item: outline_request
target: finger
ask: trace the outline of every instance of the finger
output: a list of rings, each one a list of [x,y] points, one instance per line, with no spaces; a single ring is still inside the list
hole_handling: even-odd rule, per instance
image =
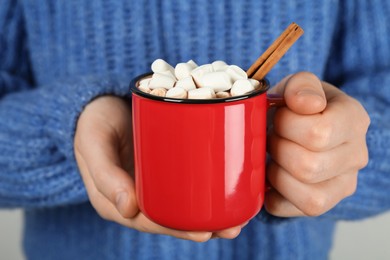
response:
[[[135,218],[130,219],[126,219],[119,216],[117,222],[125,226],[136,228],[138,231],[150,233],[155,234],[160,234],[167,235],[175,237],[182,239],[191,240],[197,242],[206,242],[211,238],[212,234],[211,232],[201,231],[184,231],[176,230],[164,227],[148,219],[145,215],[140,212],[136,216]]]
[[[270,92],[273,93],[283,94],[287,107],[295,113],[303,115],[314,114],[322,112],[326,106],[326,99],[324,91],[321,82],[314,74],[307,72],[301,72],[296,74],[288,76],[275,86]]]
[[[349,172],[356,171],[362,168],[366,165],[368,157],[368,152],[365,148],[365,140],[345,143],[333,149],[322,152],[314,152],[286,139],[282,138],[272,132],[268,137],[268,151],[274,161],[292,175],[296,179],[304,183],[318,183],[335,177],[341,172]]]
[[[242,228],[242,225],[234,227],[219,231],[214,233],[212,237],[215,238],[233,239],[237,237],[240,233]]]
[[[75,155],[80,173],[81,176],[87,192],[89,199],[92,205],[93,205],[95,209],[94,201],[98,201],[97,197],[103,196],[96,188],[92,178],[88,170],[88,168],[83,158],[80,153],[76,148],[75,151]]]
[[[122,169],[118,150],[120,149],[114,136],[112,136],[104,131],[104,127],[98,127],[96,128],[89,128],[88,135],[82,135],[85,137],[76,148],[79,152],[85,163],[98,191],[102,193],[111,203],[115,205],[121,214],[125,217],[131,217],[138,213],[138,207],[135,192],[134,182],[129,173]]]
[[[332,208],[344,198],[351,195],[355,192],[357,184],[357,172],[341,174],[334,178],[329,180],[314,184],[305,184],[299,181],[274,162],[271,162],[268,168],[267,177],[273,188],[275,188],[278,192],[306,215],[311,216],[319,216]]]
[[[91,203],[101,217],[106,220],[113,221],[128,227],[136,229],[140,231],[152,233],[157,234],[163,234],[172,236],[183,239],[190,240],[198,242],[203,242],[209,240],[211,236],[211,232],[194,232],[180,231],[166,228],[155,223],[149,220],[146,216],[139,212],[132,218],[125,218],[111,202],[103,195],[96,188],[93,180],[91,176],[86,172],[87,170],[84,160],[78,156],[79,166],[83,172],[82,177],[86,187]]]
[[[76,157],[81,174],[90,202],[100,216],[104,219],[112,221],[114,220],[113,214],[118,211],[114,206],[96,187],[94,181],[89,173],[88,168],[83,158],[76,149]]]
[[[319,114],[302,116],[293,112],[286,108],[279,108],[274,115],[273,131],[280,136],[307,148],[312,151],[322,151],[331,149],[341,144],[351,138],[346,136],[344,128],[346,127],[338,120],[334,120],[331,115]]]
[[[328,100],[326,109],[321,113],[303,116],[294,112],[288,108],[284,107],[277,110],[274,116],[274,122],[273,126],[276,133],[280,136],[297,143],[313,151],[322,151],[331,149],[347,141],[354,140],[365,136],[369,122],[369,120],[360,104],[340,91],[336,88],[328,84],[324,83],[324,87]]]
[[[271,189],[271,190],[267,192],[265,197],[264,206],[267,212],[275,216],[282,217],[294,217],[305,216],[305,214],[291,203],[291,202],[284,198],[277,190],[273,189]]]

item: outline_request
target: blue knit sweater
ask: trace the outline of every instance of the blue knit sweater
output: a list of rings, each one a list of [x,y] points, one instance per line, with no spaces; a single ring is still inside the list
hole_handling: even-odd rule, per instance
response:
[[[48,0],[24,1],[0,0],[0,208],[25,208],[24,250],[28,259],[264,259],[327,259],[331,244],[335,221],[358,219],[380,213],[390,208],[390,108],[390,29],[390,5],[387,0],[325,1],[299,0],[294,1],[272,0],[181,1],[71,0]],[[193,59],[200,64],[220,59],[247,68],[293,20],[305,29],[305,34],[288,52],[267,77],[274,83],[290,73],[307,70],[336,85],[360,101],[370,114],[372,123],[367,136],[370,155],[369,165],[360,172],[357,192],[323,216],[315,218],[275,218],[263,211],[245,227],[239,237],[233,240],[218,239],[203,243],[185,241],[166,236],[141,233],[101,219],[90,205],[73,155],[73,139],[77,118],[85,105],[99,95],[110,94],[122,96],[128,92],[128,83],[135,75],[148,71],[152,60],[162,58],[173,64]]]

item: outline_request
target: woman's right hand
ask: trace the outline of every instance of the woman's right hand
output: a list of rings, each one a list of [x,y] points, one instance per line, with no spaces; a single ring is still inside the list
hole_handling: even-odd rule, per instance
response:
[[[86,106],[78,121],[75,136],[74,147],[77,163],[91,203],[100,216],[105,219],[116,222],[124,226],[144,232],[169,235],[179,238],[201,242],[208,240],[212,237],[234,239],[241,231],[241,226],[231,228],[214,233],[210,232],[193,232],[174,230],[159,225],[151,221],[139,210],[136,198],[133,172],[134,166],[133,158],[132,115],[130,106],[123,100],[117,97],[109,96],[104,96],[96,99]]]

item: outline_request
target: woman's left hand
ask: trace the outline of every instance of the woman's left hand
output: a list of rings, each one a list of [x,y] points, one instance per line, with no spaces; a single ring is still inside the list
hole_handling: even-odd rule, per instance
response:
[[[360,103],[337,88],[325,82],[321,82],[316,76],[307,72],[300,72],[284,79],[270,92],[282,94],[286,103],[286,107],[281,107],[276,110],[268,137],[268,151],[272,159],[267,168],[267,178],[271,188],[265,196],[265,206],[268,212],[274,215],[283,217],[298,216],[318,216],[328,211],[345,198],[356,191],[358,171],[368,163],[368,153],[366,143],[366,134],[370,121],[368,115]]]

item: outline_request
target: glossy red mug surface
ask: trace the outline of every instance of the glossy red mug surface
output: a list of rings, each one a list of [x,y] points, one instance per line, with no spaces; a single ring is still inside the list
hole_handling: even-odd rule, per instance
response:
[[[138,80],[146,75],[142,75],[133,81],[131,89],[132,95],[136,191],[140,210],[153,221],[164,226],[181,230],[215,231],[239,225],[249,220],[259,212],[263,204],[265,189],[266,139],[266,116],[270,103],[267,98],[268,82],[264,81],[264,89],[244,96],[209,100],[184,100],[158,97],[142,92],[136,87]]]

